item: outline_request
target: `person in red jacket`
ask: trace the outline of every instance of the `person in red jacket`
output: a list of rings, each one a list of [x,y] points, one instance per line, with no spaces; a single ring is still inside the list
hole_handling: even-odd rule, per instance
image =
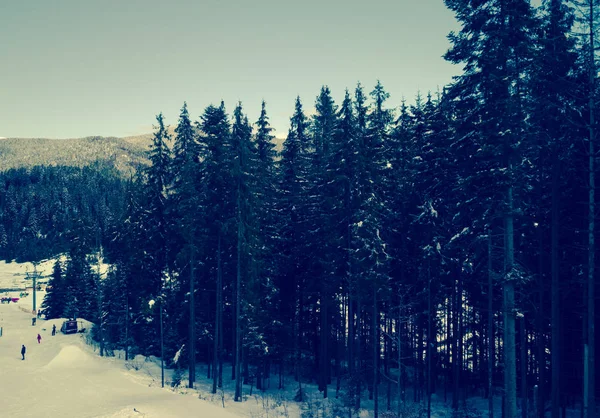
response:
[[[38,333],[37,337],[38,343],[41,343],[41,338],[42,338],[40,334]]]

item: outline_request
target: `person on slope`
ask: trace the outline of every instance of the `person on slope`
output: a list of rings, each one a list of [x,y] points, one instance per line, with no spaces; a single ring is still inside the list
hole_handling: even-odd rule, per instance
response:
[[[26,360],[25,359],[26,348],[24,344],[23,344],[21,349],[22,359],[22,360]]]
[[[55,336],[56,332],[56,325],[54,324],[52,328],[52,336]]]
[[[39,344],[41,343],[41,339],[42,339],[41,335],[38,333],[37,337],[38,343]]]

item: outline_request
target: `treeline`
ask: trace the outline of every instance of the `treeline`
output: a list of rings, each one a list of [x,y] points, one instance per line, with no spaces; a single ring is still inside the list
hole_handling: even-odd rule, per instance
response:
[[[189,366],[188,383],[193,386],[197,362],[206,362],[215,393],[225,379],[236,380],[235,400],[241,400],[243,382],[263,388],[283,385],[285,375],[294,374],[298,400],[303,400],[305,383],[316,383],[324,396],[337,395],[351,414],[371,398],[376,417],[382,408],[401,414],[410,401],[429,403],[432,393],[449,398],[458,410],[468,396],[503,394],[503,416],[516,417],[518,404],[542,416],[548,406],[556,418],[561,408],[581,406],[586,417],[595,417],[595,297],[595,193],[596,72],[593,16],[586,15],[588,36],[579,40],[572,34],[573,12],[561,0],[549,0],[536,12],[527,0],[447,1],[463,28],[452,35],[447,60],[464,64],[464,73],[440,93],[416,98],[414,105],[388,108],[389,95],[379,82],[368,95],[360,84],[336,105],[328,87],[323,87],[316,99],[314,116],[308,117],[298,97],[281,154],[276,152],[264,102],[260,118],[251,126],[239,102],[229,116],[224,104],[208,106],[194,123],[184,103],[172,143],[162,115],[158,116],[151,154],[152,165],[135,179],[127,194],[125,213],[107,251],[114,268],[103,282],[97,334],[103,348],[160,354],[160,311],[164,324],[165,358],[170,365],[183,345],[184,354],[175,366]],[[223,362],[232,363],[232,376],[223,376]],[[590,1],[584,11],[596,11]]]
[[[82,168],[63,166],[36,166],[32,168],[11,169],[0,173],[0,259],[22,261],[37,261],[69,251],[75,238],[86,251],[99,245],[110,245],[109,240],[115,227],[123,219],[126,182],[114,166],[109,163],[98,162]]]

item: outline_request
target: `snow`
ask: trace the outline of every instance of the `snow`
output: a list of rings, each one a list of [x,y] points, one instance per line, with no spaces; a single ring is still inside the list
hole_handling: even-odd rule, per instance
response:
[[[35,269],[39,274],[38,282],[45,283],[50,279],[56,259],[53,259],[44,260],[35,264],[28,262],[24,263],[8,262],[0,259],[0,290],[6,289],[9,290],[24,290],[32,285],[31,281],[27,277],[27,273],[32,273]],[[91,266],[94,272],[100,272],[101,276],[105,277],[110,265],[104,262],[100,256],[100,262],[94,261]],[[58,257],[62,262],[66,262],[66,255],[61,255]],[[43,299],[39,299],[40,303]]]
[[[191,395],[184,396],[152,383],[153,379],[133,368],[129,369],[123,359],[99,357],[92,347],[86,343],[86,334],[64,335],[58,331],[62,323],[61,319],[48,320],[38,319],[36,326],[31,325],[32,296],[27,296],[16,303],[0,304],[0,325],[2,332],[0,339],[0,366],[2,374],[0,381],[0,391],[2,395],[1,416],[16,418],[39,417],[83,418],[88,417],[174,417],[203,416],[219,418],[236,417],[240,415]],[[20,288],[26,285],[25,272],[32,269],[30,263],[22,264],[0,262],[0,289]],[[51,271],[54,260],[39,264],[37,270],[47,274]],[[20,348],[23,343],[27,349],[25,361],[21,360]],[[45,292],[38,291],[38,304],[42,301]],[[57,326],[56,336],[51,336],[52,324]],[[18,297],[19,291],[1,293]],[[38,332],[42,337],[40,344],[36,339]]]
[[[173,359],[174,364],[175,363],[178,363],[180,357],[183,349],[184,349],[185,345],[182,345],[178,351],[176,353]]]
[[[462,235],[464,235],[468,233],[469,232],[469,228],[467,227],[465,227],[461,232],[456,234],[450,239],[450,243],[457,239]]]
[[[77,368],[88,365],[93,364],[95,359],[88,353],[87,353],[79,347],[75,345],[68,345],[63,347],[60,351],[47,365],[42,368],[46,370],[58,368]]]
[[[57,332],[56,336],[50,336],[53,323],[59,330],[62,320],[38,321],[36,326],[31,326],[31,315],[18,308],[24,303],[28,306],[31,301],[25,298],[16,303],[0,305],[0,325],[4,329],[0,341],[0,362],[3,377],[0,381],[0,392],[2,396],[2,416],[13,417],[130,417],[182,417],[191,415],[203,415],[218,418],[236,417],[231,412],[191,396],[181,396],[169,390],[150,386],[132,371],[128,371],[124,366],[125,362],[112,358],[100,358],[86,342],[83,334],[67,335]],[[27,346],[26,361],[21,360],[20,351],[21,343]],[[35,339],[38,333],[43,337],[39,345]]]
[[[3,260],[0,260],[0,289],[4,289],[25,290],[26,287],[31,286],[31,283],[26,274],[34,271],[34,265],[31,263],[23,263],[7,262]],[[51,275],[55,260],[51,259],[40,262],[36,267],[42,279],[41,282],[45,281],[44,278]]]

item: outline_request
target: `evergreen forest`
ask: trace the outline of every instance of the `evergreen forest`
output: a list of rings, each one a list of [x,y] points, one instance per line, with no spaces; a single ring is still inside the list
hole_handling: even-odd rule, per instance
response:
[[[104,356],[115,350],[160,356],[162,336],[165,365],[181,370],[183,382],[193,388],[199,364],[203,364],[215,394],[225,379],[235,380],[235,401],[242,401],[248,384],[259,390],[282,387],[292,375],[298,401],[304,400],[304,385],[317,384],[322,396],[342,399],[347,416],[353,416],[370,399],[374,416],[405,416],[405,405],[419,402],[427,415],[432,394],[447,400],[460,417],[467,398],[502,396],[503,407],[488,416],[557,418],[574,408],[586,418],[596,417],[597,332],[596,201],[598,93],[596,53],[597,5],[594,0],[546,0],[536,7],[528,0],[443,0],[462,26],[448,37],[452,45],[443,58],[462,68],[453,83],[392,108],[382,81],[371,87],[350,86],[337,102],[326,84],[313,99],[290,97],[290,127],[282,146],[277,146],[264,100],[258,120],[249,120],[242,103],[215,103],[193,116],[184,102],[173,132],[161,113],[157,116],[147,164],[127,179],[107,162],[84,167],[44,166],[0,172],[0,258],[30,262],[67,253],[66,262],[56,262],[44,307],[49,317],[82,317],[95,323],[94,334]],[[100,250],[111,267],[101,279],[92,266]],[[224,364],[232,364],[231,375],[224,375]]]

